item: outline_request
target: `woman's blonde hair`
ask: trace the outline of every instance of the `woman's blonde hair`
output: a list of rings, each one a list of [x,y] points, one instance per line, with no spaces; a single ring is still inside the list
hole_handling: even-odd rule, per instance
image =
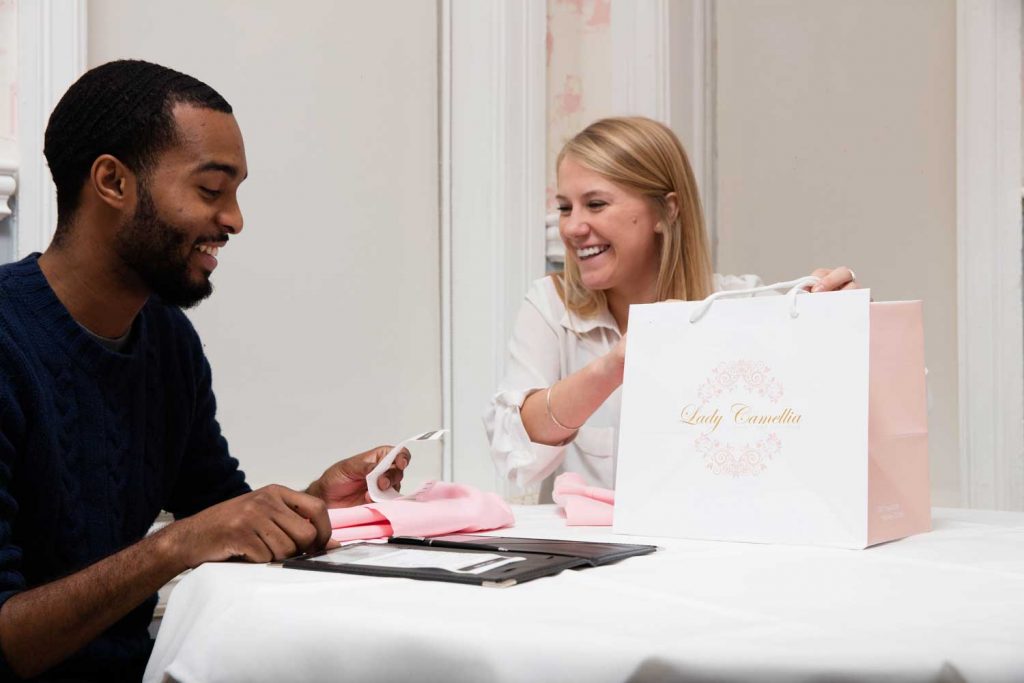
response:
[[[675,134],[663,124],[644,117],[616,117],[597,120],[566,143],[557,157],[556,169],[566,156],[621,186],[639,193],[653,203],[664,229],[659,233],[660,262],[657,280],[657,300],[677,299],[690,300],[702,299],[711,293],[713,275],[710,253],[696,181],[685,151]],[[567,308],[578,315],[590,318],[608,305],[604,292],[587,289],[583,284],[577,263],[567,254],[564,273],[555,279],[556,286]],[[674,219],[670,216],[666,195],[675,192],[678,210]]]

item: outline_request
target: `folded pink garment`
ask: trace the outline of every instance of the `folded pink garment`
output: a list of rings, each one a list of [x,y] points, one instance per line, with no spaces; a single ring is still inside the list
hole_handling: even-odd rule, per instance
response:
[[[514,518],[508,505],[495,493],[483,492],[471,486],[435,481],[426,484],[413,494],[399,499],[346,508],[336,508],[328,511],[333,531],[331,539],[338,542],[369,539],[390,536],[432,536],[452,533],[485,531],[514,525]]]
[[[554,482],[553,497],[556,504],[563,508],[568,526],[611,526],[613,519],[614,491],[612,490],[587,485],[579,473],[567,472],[558,476]]]

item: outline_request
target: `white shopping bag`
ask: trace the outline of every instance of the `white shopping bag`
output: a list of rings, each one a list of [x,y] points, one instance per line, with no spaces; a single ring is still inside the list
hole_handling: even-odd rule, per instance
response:
[[[618,452],[614,530],[620,533],[724,540],[825,545],[856,548],[930,529],[921,302],[871,304],[869,289],[808,295],[803,289],[811,278],[756,289],[788,288],[786,296],[732,299],[743,292],[720,292],[700,302],[673,302],[631,306]]]

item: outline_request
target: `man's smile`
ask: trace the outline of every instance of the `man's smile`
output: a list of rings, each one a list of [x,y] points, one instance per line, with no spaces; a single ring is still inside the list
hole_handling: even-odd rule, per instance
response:
[[[198,252],[197,256],[203,268],[210,274],[216,268],[219,262],[217,258],[220,248],[226,245],[227,241],[226,237],[216,240],[207,240],[195,245],[193,251]]]

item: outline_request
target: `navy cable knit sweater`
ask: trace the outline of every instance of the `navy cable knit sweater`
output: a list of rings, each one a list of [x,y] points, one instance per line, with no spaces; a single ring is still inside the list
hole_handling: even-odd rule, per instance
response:
[[[210,369],[197,334],[182,312],[151,297],[134,322],[129,343],[123,352],[110,351],[86,333],[60,303],[37,264],[38,254],[0,268],[0,608],[12,595],[72,573],[141,539],[162,508],[181,518],[249,490],[216,421]],[[147,630],[157,598],[152,597],[48,675],[113,680],[140,676],[152,645]],[[15,677],[0,653],[0,681]]]

